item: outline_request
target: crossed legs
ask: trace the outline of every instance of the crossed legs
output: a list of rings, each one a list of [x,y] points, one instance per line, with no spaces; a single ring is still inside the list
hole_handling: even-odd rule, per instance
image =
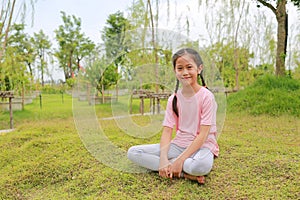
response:
[[[201,148],[190,157],[191,158],[186,159],[183,165],[183,177],[193,180],[197,180],[200,184],[205,180],[198,177],[203,177],[208,174],[211,170],[213,165],[214,156],[209,149],[205,148]],[[130,160],[138,165],[153,171],[159,171],[160,148],[160,144],[148,144],[146,145],[140,145],[131,147],[128,151],[127,155]],[[168,154],[168,158],[171,162],[177,158],[185,149],[171,143],[170,148]]]

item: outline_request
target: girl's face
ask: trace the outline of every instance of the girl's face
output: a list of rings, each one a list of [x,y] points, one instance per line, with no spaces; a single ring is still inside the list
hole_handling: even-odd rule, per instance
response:
[[[193,87],[199,85],[197,81],[197,77],[199,73],[200,73],[202,69],[202,65],[198,66],[197,65],[194,60],[190,55],[186,54],[182,56],[181,55],[178,59],[177,57],[175,68],[174,70],[177,78],[183,85],[184,86],[189,86]]]

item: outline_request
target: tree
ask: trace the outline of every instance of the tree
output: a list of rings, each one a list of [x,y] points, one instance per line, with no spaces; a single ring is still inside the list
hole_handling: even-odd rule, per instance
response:
[[[62,11],[61,13],[62,15],[62,19],[64,24],[59,26],[59,27],[56,31],[55,29],[56,36],[56,40],[57,40],[59,45],[59,49],[56,51],[55,56],[57,57],[61,67],[63,68],[65,76],[65,80],[66,80],[74,76],[74,71],[77,67],[74,68],[73,64],[74,62],[73,58],[74,54],[77,44],[77,39],[81,34],[80,35],[81,25],[81,20],[73,15],[72,16],[66,15],[66,13]]]
[[[0,13],[0,42],[1,46],[0,51],[0,63],[6,50],[10,30],[13,25],[12,21],[16,21],[17,16],[21,16],[24,18],[27,11],[26,9],[28,4],[28,1],[22,1],[18,8],[18,5],[17,7],[16,0],[2,0],[0,4],[1,8]],[[34,8],[34,4],[37,0],[30,0],[30,4],[32,8]],[[15,11],[16,9],[22,12],[15,12]]]
[[[121,67],[124,60],[125,54],[128,50],[129,49],[125,46],[124,41],[126,29],[129,25],[127,19],[124,17],[122,12],[119,11],[115,13],[110,15],[109,16],[106,22],[106,26],[104,28],[103,32],[102,39],[104,42],[105,50],[107,59],[112,62],[112,65],[109,65],[109,72],[112,73],[112,67],[117,75],[117,78],[114,83],[116,86],[116,96],[118,99],[118,81],[120,77],[119,78],[118,72]]]
[[[118,75],[119,74],[115,73],[115,69],[113,65],[113,63],[107,63],[108,60],[107,60],[105,55],[101,54],[102,50],[102,45],[97,45],[94,50],[92,50],[85,60],[86,61],[85,63],[86,67],[84,75],[85,80],[94,88],[98,91],[96,92],[97,97],[100,92],[102,96],[102,102],[104,102],[104,91],[107,89],[117,81]]]
[[[35,50],[39,60],[39,66],[38,68],[40,72],[41,76],[41,82],[43,87],[44,85],[44,75],[47,68],[47,61],[46,56],[50,54],[51,42],[42,30],[40,30],[39,33],[34,33],[34,34],[33,42]]]
[[[29,79],[29,74],[26,68],[25,59],[26,61],[26,54],[24,50],[24,45],[23,41],[27,36],[24,32],[24,24],[13,24],[10,29],[10,34],[7,40],[7,45],[5,51],[5,59],[1,62],[0,75],[1,73],[0,81],[1,89],[6,90],[14,90],[18,92],[24,91],[24,89]]]
[[[277,22],[277,43],[276,64],[276,70],[275,72],[277,76],[281,76],[285,75],[285,61],[286,55],[287,49],[286,51],[287,46],[288,26],[288,18],[287,14],[286,9],[287,0],[276,0],[276,6],[271,3],[275,1],[275,0],[258,0],[256,1],[260,3],[268,8],[275,14]],[[294,4],[296,6],[300,7],[300,0],[291,0]]]
[[[54,54],[57,58],[59,62],[61,68],[63,68],[64,73],[65,77],[65,81],[75,76],[79,72],[80,68],[80,62],[93,49],[95,45],[86,37],[81,32],[81,19],[73,15],[72,16],[68,15],[67,16],[65,12],[61,12],[62,18],[64,24],[59,26],[59,28],[55,31],[56,35],[56,39],[59,45],[59,47]]]
[[[138,46],[140,50],[137,52],[127,54],[128,57],[131,63],[130,67],[135,68],[139,66],[151,63],[156,65],[153,70],[155,78],[155,91],[158,92],[159,86],[157,83],[159,82],[159,66],[160,62],[163,62],[161,55],[160,56],[161,51],[159,43],[162,38],[158,38],[160,33],[158,28],[159,10],[159,0],[152,1],[148,0],[147,1],[139,0],[133,2],[131,7],[129,9],[128,19],[132,28],[133,28],[135,33],[131,32],[128,37],[132,37],[132,40],[140,44],[136,45],[132,44],[132,46]],[[144,77],[140,77],[140,83],[142,83]],[[169,1],[167,1],[167,2],[169,6]],[[128,72],[131,73],[129,69]]]
[[[239,54],[243,53],[239,51],[238,45],[238,41],[239,31],[243,15],[246,14],[245,10],[249,10],[249,7],[246,6],[245,0],[241,0],[243,1],[238,1],[238,3],[236,6],[238,9],[238,14],[236,26],[234,30],[233,40],[234,56],[234,60],[235,78],[235,90],[239,90],[239,71],[240,71],[239,67],[240,63],[239,63],[241,55]],[[234,12],[232,8],[232,19],[234,19],[235,12]],[[231,4],[233,5],[233,3]],[[231,6],[233,7],[235,6]]]
[[[152,42],[153,48],[154,49],[153,54],[154,54],[156,67],[155,68],[155,73],[156,83],[158,82],[158,61],[159,63],[158,56],[157,47],[157,43],[156,39],[157,33],[156,33],[158,25],[158,17],[159,13],[158,8],[158,1],[156,0],[156,6],[157,10],[156,11],[156,15],[154,16],[151,3],[150,0],[147,0],[147,6],[149,7],[149,11],[151,24]],[[156,93],[158,93],[158,85],[159,84],[155,84],[156,88]],[[155,17],[155,22],[157,23],[154,23],[154,19]]]
[[[34,77],[32,64],[35,62],[36,58],[37,55],[33,43],[34,45],[34,38],[28,35],[24,38],[23,42],[24,56],[24,60],[28,67],[32,81],[33,81],[33,77]]]
[[[208,31],[209,41],[211,44],[210,48],[207,52],[213,57],[213,61],[218,68],[221,74],[227,88],[228,87],[235,90],[239,90],[241,83],[241,75],[246,68],[245,65],[248,65],[250,51],[254,33],[253,24],[252,20],[249,20],[250,12],[250,4],[245,0],[239,1],[235,0],[222,2],[222,5],[215,5],[215,3],[206,4],[205,17],[205,23]],[[258,28],[258,25],[254,25]]]
[[[246,77],[245,75],[247,74],[249,69],[248,64],[250,59],[253,55],[248,51],[250,50],[244,47],[239,47],[235,46],[234,41],[233,41],[226,44],[224,44],[220,42],[218,42],[206,48],[207,53],[210,55],[215,62],[215,64],[223,79],[225,87],[233,89],[236,88],[236,63],[239,63],[239,73],[240,85],[245,87],[245,83],[242,78]],[[239,56],[238,57],[232,56],[236,53],[234,52],[239,52]]]
[[[78,40],[78,45],[75,49],[74,54],[75,60],[76,58],[76,62],[78,73],[82,68],[82,67],[80,63],[83,59],[91,53],[95,47],[95,45],[89,38],[85,38],[83,34],[80,34]]]
[[[0,50],[0,62],[2,59],[2,57],[5,52],[7,44],[9,32],[12,24],[12,21],[15,8],[16,0],[13,0],[12,4],[11,1],[8,1],[6,7],[3,6],[5,6],[3,3],[0,16],[1,17],[0,30],[0,35],[2,39],[3,34],[3,30],[4,32],[4,39],[2,42],[2,47]],[[5,28],[5,32],[3,29]],[[8,23],[7,21],[8,19]],[[5,26],[6,24],[6,28]]]

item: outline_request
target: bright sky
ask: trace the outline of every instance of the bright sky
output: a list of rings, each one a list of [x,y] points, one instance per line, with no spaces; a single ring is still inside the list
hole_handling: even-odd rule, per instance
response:
[[[109,15],[117,12],[118,10],[123,11],[126,18],[126,9],[132,5],[133,0],[109,0],[111,1],[103,0],[37,0],[35,7],[34,23],[32,28],[31,25],[31,16],[28,11],[26,22],[27,26],[26,32],[30,33],[37,32],[42,29],[46,35],[48,35],[51,40],[55,40],[55,35],[54,30],[58,29],[58,26],[63,24],[61,17],[60,11],[64,11],[68,15],[74,15],[82,20],[82,32],[96,43],[101,42],[101,35],[100,33],[105,25]],[[184,18],[189,15],[190,21],[190,31],[191,35],[199,36],[199,34],[203,35],[207,35],[205,28],[204,16],[202,12],[198,10],[198,0],[187,0],[183,1],[177,0],[171,0],[170,3],[173,8],[170,14],[170,19],[178,19],[179,15]],[[165,20],[160,20],[159,24],[160,27],[172,29],[179,26],[179,29],[183,29],[184,24],[179,25],[177,20],[170,20],[167,25]],[[166,1],[161,1],[160,14],[161,19],[167,19]],[[296,10],[295,8],[288,10],[293,17],[290,16],[289,23],[292,24],[298,17],[294,17]],[[272,16],[274,22],[276,17]],[[264,9],[271,13],[269,9]]]
[[[26,21],[28,26],[27,29],[28,33],[37,32],[42,29],[46,35],[48,35],[51,40],[55,38],[54,30],[58,29],[58,26],[63,24],[60,11],[64,11],[68,15],[74,15],[78,18],[81,18],[82,26],[81,24],[82,30],[90,39],[97,43],[101,41],[101,37],[100,33],[105,25],[107,19],[109,15],[115,13],[119,10],[124,12],[128,6],[132,4],[132,0],[109,0],[111,1],[103,0],[38,0],[35,6],[34,23],[31,28],[31,17],[32,16],[28,15]]]

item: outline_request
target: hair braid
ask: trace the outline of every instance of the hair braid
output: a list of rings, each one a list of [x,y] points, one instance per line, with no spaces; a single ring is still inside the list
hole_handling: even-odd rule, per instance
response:
[[[202,70],[199,75],[201,80],[202,86],[206,88],[207,88],[205,81],[203,77],[203,72],[202,74],[203,70]]]
[[[177,103],[177,93],[179,86],[179,81],[177,78],[176,84],[175,93],[173,98],[172,105],[173,110],[177,117],[179,116],[178,112]]]

